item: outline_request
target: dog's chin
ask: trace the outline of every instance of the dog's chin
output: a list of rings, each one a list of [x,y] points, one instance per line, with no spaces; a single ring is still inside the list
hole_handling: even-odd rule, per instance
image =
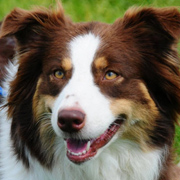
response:
[[[118,119],[111,124],[105,132],[98,137],[94,139],[75,139],[71,138],[65,139],[66,144],[67,148],[67,156],[70,161],[76,164],[80,164],[85,162],[93,158],[101,148],[108,144],[110,141],[115,135],[121,126],[123,122],[123,120],[122,119]]]

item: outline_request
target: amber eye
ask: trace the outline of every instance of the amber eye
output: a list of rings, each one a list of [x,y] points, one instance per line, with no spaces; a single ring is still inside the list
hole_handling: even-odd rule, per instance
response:
[[[63,79],[64,77],[64,72],[60,70],[56,70],[55,72],[54,70],[54,76],[59,79]]]
[[[114,72],[112,71],[108,71],[105,75],[105,79],[107,80],[111,80],[115,79],[118,75]]]

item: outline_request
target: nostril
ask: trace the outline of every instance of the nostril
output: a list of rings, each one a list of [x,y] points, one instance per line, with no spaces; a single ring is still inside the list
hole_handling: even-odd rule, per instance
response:
[[[61,125],[65,125],[65,120],[63,119],[59,119],[59,122]]]
[[[58,114],[58,124],[59,128],[63,131],[73,133],[71,132],[76,132],[83,128],[85,124],[85,114],[82,112],[78,110],[61,110]]]
[[[72,122],[75,124],[80,125],[82,122],[80,120],[76,119]]]

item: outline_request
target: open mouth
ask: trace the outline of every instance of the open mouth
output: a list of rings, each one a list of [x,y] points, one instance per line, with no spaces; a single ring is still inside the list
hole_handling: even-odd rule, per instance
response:
[[[89,160],[97,154],[98,150],[99,149],[107,144],[112,138],[116,133],[120,127],[124,120],[120,119],[114,121],[104,133],[97,138],[95,139],[85,140],[71,139],[73,138],[67,139],[66,138],[67,148],[67,156],[69,159],[71,161],[77,164],[79,164]]]

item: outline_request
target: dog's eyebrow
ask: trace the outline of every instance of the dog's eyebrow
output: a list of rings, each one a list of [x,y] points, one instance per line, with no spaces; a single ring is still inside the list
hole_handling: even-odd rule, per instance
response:
[[[62,63],[62,65],[63,69],[67,71],[72,69],[72,63],[70,59],[68,58],[64,58],[61,63]]]
[[[95,59],[94,63],[96,68],[99,69],[103,69],[107,67],[108,66],[108,62],[106,58],[104,57],[100,57],[96,59]]]

